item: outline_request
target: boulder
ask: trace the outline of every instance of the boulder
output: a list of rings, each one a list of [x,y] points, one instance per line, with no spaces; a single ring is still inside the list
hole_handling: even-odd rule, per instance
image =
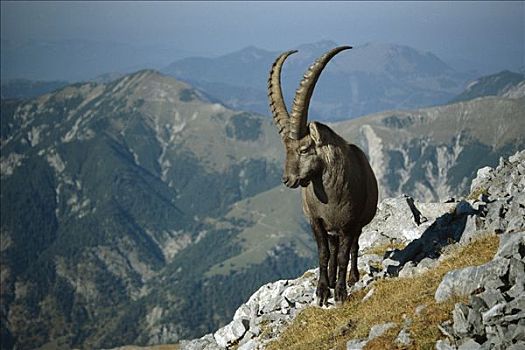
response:
[[[399,197],[385,199],[379,204],[377,213],[372,222],[365,226],[359,240],[360,249],[366,249],[374,245],[388,244],[392,242],[410,242],[420,237],[435,219],[453,210],[457,204],[453,203],[421,203],[416,201],[407,195]]]
[[[226,347],[232,344],[241,338],[246,332],[250,324],[244,320],[237,319],[232,321],[232,322],[216,331],[213,336],[217,344],[222,347]]]
[[[506,259],[497,258],[481,266],[473,266],[451,271],[447,273],[438,287],[435,293],[435,300],[438,302],[443,302],[454,294],[459,295],[470,295],[476,290],[489,285],[495,287],[503,285],[500,278],[504,276],[508,271],[509,263],[510,262]]]
[[[367,340],[359,339],[354,339],[347,342],[346,347],[347,350],[362,350],[367,343]]]
[[[405,347],[409,346],[412,342],[412,339],[410,338],[410,334],[406,329],[402,329],[398,334],[398,335],[395,340],[396,343],[400,345]]]
[[[371,340],[380,336],[390,329],[396,326],[396,323],[392,322],[381,324],[380,324],[372,326],[370,330],[368,340]]]

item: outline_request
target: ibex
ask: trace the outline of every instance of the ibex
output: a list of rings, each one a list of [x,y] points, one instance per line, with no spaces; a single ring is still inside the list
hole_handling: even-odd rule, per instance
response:
[[[335,300],[338,304],[344,302],[347,296],[347,269],[350,253],[351,258],[350,284],[359,281],[359,273],[357,267],[358,239],[364,226],[370,222],[375,215],[378,197],[377,181],[365,155],[356,145],[348,143],[327,126],[318,122],[307,123],[308,108],[315,85],[324,67],[336,54],[352,47],[345,46],[334,49],[321,56],[306,72],[295,95],[291,116],[288,112],[283,98],[280,79],[282,66],[287,58],[297,50],[282,53],[275,61],[271,69],[268,84],[268,92],[270,108],[286,149],[286,157],[282,181],[289,188],[301,187],[303,211],[311,225],[318,248],[320,270],[316,293],[319,305],[326,305],[330,294],[330,288],[335,288]]]

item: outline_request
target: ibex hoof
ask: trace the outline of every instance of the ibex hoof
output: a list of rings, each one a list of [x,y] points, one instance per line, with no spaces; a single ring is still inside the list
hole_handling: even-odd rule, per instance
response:
[[[345,302],[347,298],[347,292],[346,285],[342,284],[338,284],[335,289],[335,303],[339,305]]]
[[[351,286],[358,282],[359,280],[359,273],[353,274],[355,273],[350,273],[349,279],[348,280],[348,284]]]
[[[319,283],[317,288],[316,293],[318,300],[318,305],[321,306],[328,306],[328,299],[329,299],[331,295],[330,290],[327,285],[323,283],[324,284]]]

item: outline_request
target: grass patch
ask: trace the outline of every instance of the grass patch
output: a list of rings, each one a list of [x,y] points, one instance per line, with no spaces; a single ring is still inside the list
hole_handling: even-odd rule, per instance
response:
[[[486,235],[465,246],[455,246],[449,250],[447,259],[443,260],[437,267],[413,278],[389,278],[373,283],[374,293],[367,301],[361,301],[367,290],[362,290],[352,295],[343,307],[331,309],[312,307],[304,309],[278,339],[268,344],[267,349],[271,350],[286,349],[346,349],[346,342],[353,338],[367,338],[370,328],[374,325],[389,322],[396,322],[397,326],[382,336],[368,343],[365,349],[396,349],[394,341],[406,316],[413,321],[409,329],[413,343],[410,348],[417,349],[433,349],[435,342],[442,336],[436,326],[449,318],[455,303],[466,298],[457,297],[438,304],[434,299],[435,290],[447,272],[454,269],[484,264],[492,259],[498,247],[499,239],[494,235]],[[416,316],[415,308],[420,305],[427,306]]]
[[[364,250],[363,249],[363,254],[375,254],[380,256],[384,256],[384,255],[387,251],[391,251],[396,250],[396,249],[401,250],[405,248],[407,244],[406,242],[394,241],[393,241],[386,243],[372,246]]]
[[[479,198],[481,194],[488,195],[488,189],[487,189],[483,187],[479,187],[475,189],[467,196],[468,201],[469,200],[475,200]]]

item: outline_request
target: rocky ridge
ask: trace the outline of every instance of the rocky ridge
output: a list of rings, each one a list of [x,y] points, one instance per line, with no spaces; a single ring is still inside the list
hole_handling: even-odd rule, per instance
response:
[[[369,286],[376,280],[395,276],[408,277],[430,269],[445,257],[451,244],[465,245],[478,236],[488,234],[499,234],[500,246],[493,260],[484,265],[451,271],[444,277],[435,294],[436,301],[443,301],[455,294],[470,296],[469,303],[456,303],[451,319],[439,326],[444,338],[436,343],[436,349],[517,349],[525,346],[525,162],[525,151],[520,151],[506,160],[500,159],[499,165],[494,169],[488,167],[480,169],[472,183],[470,196],[459,201],[451,199],[445,203],[421,203],[408,196],[387,199],[381,202],[377,215],[365,229],[360,239],[361,253],[358,266],[362,274],[359,282],[350,289],[351,293]],[[214,332],[197,339],[181,342],[181,349],[228,349],[236,346],[238,350],[261,349],[270,341],[278,337],[302,309],[315,303],[315,288],[319,269],[305,271],[303,276],[293,280],[282,280],[264,285],[239,307],[230,323]],[[368,338],[348,340],[347,349],[362,349],[370,340],[379,336],[395,325],[395,323],[377,324],[371,328]],[[405,248],[388,251],[382,256],[371,253],[373,247],[384,244],[406,244]],[[405,323],[396,340],[397,344],[407,346],[411,344],[409,322]],[[374,292],[372,287],[366,298]]]
[[[472,182],[471,189],[473,194],[478,194],[475,204],[482,219],[475,221],[477,216],[472,215],[468,238],[483,230],[493,230],[497,233],[501,233],[499,249],[493,260],[481,266],[466,268],[449,272],[436,290],[435,299],[440,302],[453,294],[471,295],[467,303],[457,303],[452,314],[454,318],[442,325],[442,332],[447,338],[438,342],[436,349],[523,349],[525,345],[525,173],[525,150],[512,156],[507,160],[502,160],[496,169],[488,168],[479,169],[477,178]]]

